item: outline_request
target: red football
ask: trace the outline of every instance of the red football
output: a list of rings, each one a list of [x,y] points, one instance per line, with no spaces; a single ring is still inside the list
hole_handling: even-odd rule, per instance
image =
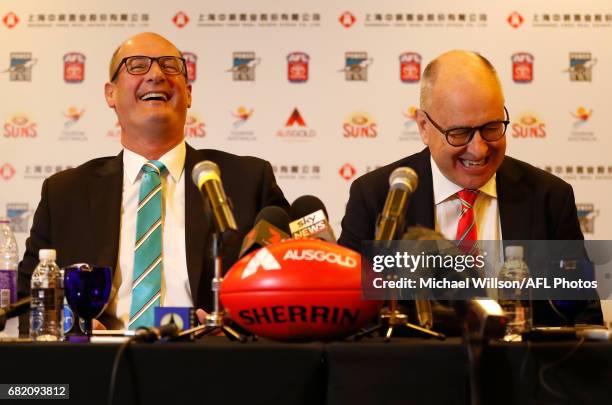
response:
[[[221,301],[230,318],[246,330],[263,337],[285,341],[325,340],[344,337],[356,332],[366,323],[375,318],[383,302],[379,301],[362,300],[361,277],[361,258],[359,254],[346,248],[319,240],[299,239],[280,242],[258,250],[240,259],[226,274],[220,290]]]

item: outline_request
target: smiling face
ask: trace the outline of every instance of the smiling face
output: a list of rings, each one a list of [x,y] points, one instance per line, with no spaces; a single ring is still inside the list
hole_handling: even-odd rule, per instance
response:
[[[114,82],[110,82],[105,85],[105,94],[108,106],[115,110],[122,130],[122,143],[126,146],[146,142],[162,145],[173,146],[181,142],[184,136],[184,127],[187,109],[191,104],[191,88],[183,74],[171,75],[163,73],[157,62],[153,62],[147,74],[133,75],[127,72],[125,65],[122,65]],[[163,37],[153,33],[144,33],[135,36],[122,44],[114,56],[110,69],[112,75],[124,57],[139,55],[154,57],[167,56],[180,56],[178,49]]]
[[[438,68],[430,91],[422,108],[444,129],[463,127],[476,127],[492,121],[505,120],[504,99],[500,85],[494,73],[474,54],[463,52],[452,52],[437,58]],[[422,140],[429,148],[433,159],[446,178],[463,188],[476,189],[483,186],[495,173],[504,159],[506,146],[505,136],[495,142],[485,142],[477,131],[468,145],[460,147],[450,146],[444,136],[425,116],[421,109],[417,113],[417,122]]]

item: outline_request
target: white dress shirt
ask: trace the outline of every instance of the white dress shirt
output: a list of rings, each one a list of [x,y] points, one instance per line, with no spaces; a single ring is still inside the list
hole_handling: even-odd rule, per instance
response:
[[[477,237],[479,241],[501,241],[496,244],[487,243],[485,247],[487,255],[485,259],[487,266],[487,275],[494,275],[503,263],[502,235],[496,185],[496,175],[494,175],[480,189],[473,207],[477,230]],[[461,203],[456,193],[464,188],[448,180],[439,169],[433,158],[431,160],[435,212],[435,230],[441,233],[446,239],[455,240],[461,211]]]
[[[185,235],[185,182],[184,167],[186,155],[186,144],[182,142],[159,159],[168,170],[161,178],[162,188],[162,248],[163,264],[161,294],[161,306],[193,307],[187,269]],[[113,287],[107,312],[117,317],[124,325],[128,324],[131,302],[131,298],[138,200],[142,174],[142,167],[148,159],[124,148],[123,159],[123,188],[121,208],[119,252],[117,265],[113,281]]]

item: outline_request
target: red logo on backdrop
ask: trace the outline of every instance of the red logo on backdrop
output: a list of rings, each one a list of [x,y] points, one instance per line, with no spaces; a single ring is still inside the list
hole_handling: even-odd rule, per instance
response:
[[[11,12],[9,12],[4,16],[2,20],[4,24],[7,28],[11,29],[16,26],[19,22],[20,21],[18,17],[15,13]]]
[[[400,62],[400,78],[402,82],[406,83],[410,83],[419,82],[421,75],[421,62],[422,58],[420,54],[413,52],[407,52],[401,54],[399,58]]]
[[[513,12],[507,17],[507,21],[509,25],[516,29],[522,25],[524,21],[524,19],[521,14],[517,12]]]
[[[177,12],[172,19],[173,23],[179,28],[182,28],[188,24],[190,19],[189,19],[188,15],[181,11]]]
[[[290,127],[296,124],[301,127],[306,127],[306,124],[304,120],[296,107],[294,109],[291,115],[287,121],[285,125],[285,127]]]
[[[342,24],[347,29],[351,27],[356,21],[356,19],[354,15],[350,12],[347,11],[340,15],[339,20],[340,24]]]
[[[8,122],[4,123],[4,129],[3,134],[5,138],[33,138],[37,137],[37,125],[35,122],[31,122],[27,116],[23,115],[16,115]]]
[[[197,60],[198,58],[196,54],[189,52],[183,52],[183,57],[185,58],[186,64],[188,82],[193,82],[196,80]]]
[[[511,58],[513,67],[512,69],[514,82],[521,83],[527,83],[532,82],[533,78],[533,64],[534,58],[532,54],[523,52],[513,54]]]
[[[288,80],[293,83],[302,83],[308,81],[309,69],[309,55],[303,52],[295,52],[288,54],[287,58],[288,66]]]
[[[11,179],[14,175],[16,171],[14,167],[11,165],[7,163],[6,163],[1,166],[0,167],[0,178],[7,181]]]
[[[340,168],[339,173],[341,177],[348,181],[349,180],[355,176],[357,172],[355,168],[350,164],[346,163]]]
[[[290,116],[286,121],[284,129],[277,131],[276,135],[283,138],[288,139],[304,139],[311,138],[316,136],[316,131],[308,127],[305,121],[300,113],[295,107]]]
[[[84,54],[75,52],[65,54],[63,58],[64,64],[64,80],[69,83],[79,83],[84,80],[85,72],[85,62],[86,58]]]

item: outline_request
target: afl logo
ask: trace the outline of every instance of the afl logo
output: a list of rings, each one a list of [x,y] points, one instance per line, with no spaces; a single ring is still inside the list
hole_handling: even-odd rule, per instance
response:
[[[84,80],[85,74],[85,61],[86,59],[84,54],[75,52],[65,54],[63,58],[64,64],[64,78],[65,82],[70,83],[80,83]]]

